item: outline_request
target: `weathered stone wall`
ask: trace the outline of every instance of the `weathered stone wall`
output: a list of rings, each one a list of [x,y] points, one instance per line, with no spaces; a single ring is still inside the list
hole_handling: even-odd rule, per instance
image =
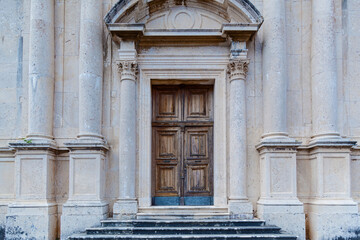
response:
[[[15,197],[15,190],[14,179],[15,175],[14,168],[14,156],[13,152],[6,148],[9,140],[26,135],[27,115],[27,87],[28,65],[28,37],[29,29],[28,20],[29,16],[25,9],[29,6],[30,1],[16,0],[14,1],[1,1],[0,6],[0,94],[0,239],[4,239],[5,229],[5,216],[7,212],[7,204]]]
[[[29,20],[29,1],[16,1],[2,1],[0,11],[0,65],[0,113],[0,146],[5,147],[10,139],[15,139],[26,134],[27,116],[27,92],[28,60],[29,52],[28,54]]]
[[[28,106],[29,32],[30,0],[1,0],[0,5],[0,155],[0,206],[0,238],[4,224],[7,204],[14,197],[15,191],[13,174],[14,164],[13,152],[6,149],[10,141],[25,137],[27,132]],[[79,80],[80,0],[55,0],[55,75],[54,136],[62,152],[56,159],[56,199],[59,204],[59,213],[61,213],[61,204],[65,202],[68,196],[69,158],[63,143],[77,137],[79,118]],[[311,0],[286,0],[287,42],[287,69],[288,73],[287,110],[288,131],[290,136],[307,144],[312,134],[312,111],[311,92]],[[341,135],[360,142],[360,83],[359,79],[360,73],[360,2],[356,0],[336,1],[336,42],[338,85],[338,124]],[[263,133],[263,121],[267,121],[262,111],[263,105],[262,45],[263,39],[262,28],[248,44],[250,64],[246,85],[248,160],[248,195],[255,208],[259,195],[260,188],[259,179],[259,154],[255,148]],[[112,40],[105,26],[103,37],[104,60],[102,133],[111,147],[106,164],[106,197],[112,204],[118,195],[118,169],[119,109],[120,99],[119,78],[115,61],[118,47]],[[360,189],[359,185],[360,171],[359,157],[354,153],[352,164],[352,183],[353,197],[360,202]],[[117,1],[113,0],[103,0],[103,15],[105,15]],[[261,11],[263,7],[262,0],[252,0],[253,4]],[[301,191],[306,184],[306,179],[297,184]]]

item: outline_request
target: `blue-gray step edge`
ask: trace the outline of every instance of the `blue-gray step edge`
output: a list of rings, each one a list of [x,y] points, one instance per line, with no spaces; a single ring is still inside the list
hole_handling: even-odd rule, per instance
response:
[[[151,234],[164,235],[173,234],[177,235],[184,234],[239,234],[250,234],[275,233],[279,233],[281,228],[273,226],[222,226],[218,227],[206,226],[191,226],[187,227],[106,227],[90,228],[86,229],[86,234],[113,234],[111,235],[126,234],[128,235],[133,234]]]
[[[103,227],[123,227],[127,226],[150,227],[173,227],[198,226],[263,226],[266,222],[263,220],[254,219],[248,220],[218,220],[214,219],[208,220],[126,220],[109,219],[100,221]]]
[[[194,235],[95,235],[77,234],[67,238],[70,240],[105,240],[109,239],[126,240],[161,240],[165,239],[172,240],[188,239],[205,240],[237,240],[235,239],[242,240],[274,240],[278,239],[285,240],[295,240],[298,238],[292,235],[282,234],[253,234],[231,235],[214,234]]]

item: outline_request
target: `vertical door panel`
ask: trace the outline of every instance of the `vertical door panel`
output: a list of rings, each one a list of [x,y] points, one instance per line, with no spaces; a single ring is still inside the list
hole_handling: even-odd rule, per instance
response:
[[[199,87],[195,88],[185,89],[184,116],[184,120],[187,121],[207,121],[212,120],[212,89],[208,87]]]
[[[181,161],[181,133],[180,128],[176,127],[160,127],[158,128],[154,128],[153,135],[154,133],[154,139],[153,143],[155,143],[154,147],[155,173],[155,196],[180,196],[180,180],[179,178]]]
[[[180,87],[159,87],[153,87],[153,121],[181,121],[180,91]]]
[[[211,155],[212,147],[212,127],[189,127],[185,129],[185,154],[184,165],[186,172],[186,177],[184,191],[185,196],[212,196],[212,181],[213,177],[212,170],[212,153]]]

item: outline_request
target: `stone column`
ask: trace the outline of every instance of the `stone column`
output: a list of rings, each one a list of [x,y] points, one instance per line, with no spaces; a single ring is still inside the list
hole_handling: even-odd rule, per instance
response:
[[[52,134],[53,126],[54,72],[54,2],[50,0],[31,0],[30,25],[30,33],[29,40],[30,44],[29,49],[29,93],[28,133],[26,137],[34,139],[33,142],[39,139],[40,141],[53,139]]]
[[[65,239],[74,232],[78,232],[88,227],[98,225],[101,219],[107,218],[108,214],[108,203],[104,200],[105,186],[105,169],[106,153],[108,147],[101,134],[102,116],[102,96],[103,74],[103,37],[102,2],[97,0],[87,0],[81,2],[80,33],[79,70],[79,131],[78,138],[74,141],[65,144],[70,151],[69,180],[69,197],[67,202],[63,206],[61,220],[61,239]]]
[[[229,105],[230,107],[230,117],[229,122],[230,126],[229,131],[229,139],[230,149],[229,147],[230,165],[229,167],[230,175],[229,183],[230,181],[229,202],[229,211],[232,217],[247,218],[253,218],[252,204],[249,201],[247,195],[247,152],[246,129],[246,89],[245,82],[248,69],[249,61],[245,59],[240,59],[232,58],[228,66],[228,71],[230,95]]]
[[[121,41],[120,46],[119,55],[120,59],[118,65],[120,76],[120,124],[119,128],[120,132],[119,147],[119,196],[117,201],[114,205],[114,217],[119,218],[135,218],[136,216],[138,204],[135,191],[136,187],[136,80],[137,68],[135,44],[135,41]]]
[[[79,137],[84,138],[89,137],[102,139],[101,131],[102,117],[102,98],[103,76],[103,31],[102,8],[102,2],[97,0],[87,0],[81,2],[80,36],[79,67]]]
[[[334,0],[319,0],[312,2],[312,47],[311,54],[312,98],[312,110],[313,138],[315,139],[339,137],[337,125],[337,72],[335,40],[335,17]]]
[[[278,225],[288,232],[297,235],[301,239],[305,239],[305,218],[303,204],[298,200],[297,195],[296,149],[301,143],[296,141],[288,136],[287,127],[287,74],[286,47],[287,43],[286,38],[286,23],[285,0],[266,0],[264,3],[264,11],[263,40],[264,42],[263,49],[263,120],[264,132],[261,141],[257,146],[260,156],[260,188],[261,186],[260,198],[258,202],[258,216],[268,222],[266,223]]]
[[[358,213],[358,205],[351,197],[351,177],[350,170],[351,158],[350,159],[351,148],[357,143],[347,139],[341,138],[338,131],[337,120],[337,72],[336,53],[335,30],[335,9],[333,0],[317,0],[312,2],[312,41],[311,60],[312,92],[312,113],[313,135],[309,145],[309,160],[312,166],[311,175],[311,194],[309,202],[307,206],[308,219],[310,228],[308,237],[312,239],[327,239],[336,235],[347,238],[351,238],[355,236],[354,229],[358,228],[360,217]]]
[[[15,143],[11,143],[9,146],[16,150],[15,156],[16,190],[16,199],[14,203],[9,205],[8,212],[6,219],[6,238],[10,239],[25,235],[27,239],[56,239],[57,207],[55,201],[55,190],[54,185],[55,165],[54,163],[56,146],[52,136],[53,124],[54,68],[54,1],[50,0],[31,0],[30,13],[29,66],[29,101],[28,124],[28,132],[26,141],[19,141]]]
[[[264,2],[264,18],[265,20],[262,28],[263,30],[263,104],[264,124],[263,122],[264,131],[263,138],[270,139],[283,138],[288,136],[287,129],[287,123],[286,119],[287,105],[286,90],[287,92],[286,45],[285,12],[285,0],[268,0]]]

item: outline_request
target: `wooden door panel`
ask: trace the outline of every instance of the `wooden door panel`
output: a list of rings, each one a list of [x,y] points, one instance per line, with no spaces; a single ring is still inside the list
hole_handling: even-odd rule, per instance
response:
[[[185,144],[185,155],[184,164],[186,171],[186,177],[184,185],[184,192],[185,196],[211,196],[213,191],[213,187],[212,181],[213,177],[212,168],[212,127],[189,127],[185,129]]]
[[[182,116],[181,112],[180,97],[180,88],[158,87],[153,87],[153,121],[181,121]]]
[[[187,132],[188,148],[189,148],[187,152],[187,160],[203,158],[208,158],[209,155],[208,150],[208,146],[209,142],[208,141],[209,137],[207,128],[202,129],[204,130],[199,130],[198,128],[194,129],[195,130],[189,129]]]
[[[159,127],[153,129],[153,141],[155,172],[155,196],[180,196],[180,179],[181,157],[181,132],[179,127]]]
[[[179,196],[179,191],[178,164],[157,164],[156,169],[157,182],[156,186],[156,190],[157,196]]]
[[[202,165],[201,163],[200,165],[194,164],[187,164],[187,182],[186,187],[187,187],[186,191],[188,195],[193,194],[199,195],[199,193],[201,193],[205,195],[209,195],[210,193],[209,178],[210,173],[209,172],[209,165],[207,164]]]
[[[185,89],[184,116],[184,120],[187,121],[207,121],[212,120],[212,99],[211,88],[207,87],[199,87],[195,88]]]
[[[179,155],[179,151],[178,147],[179,143],[179,129],[165,128],[167,129],[158,129],[155,134],[156,134],[156,160],[178,160]]]

